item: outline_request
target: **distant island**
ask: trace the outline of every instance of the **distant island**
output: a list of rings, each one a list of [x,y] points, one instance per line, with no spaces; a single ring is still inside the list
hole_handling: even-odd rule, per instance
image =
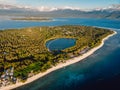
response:
[[[13,20],[19,20],[24,21],[22,20],[27,21],[52,21],[53,19],[52,18],[48,18],[38,17],[23,17],[19,18],[10,18]]]
[[[111,36],[115,34],[115,32],[111,30],[93,27],[85,26],[81,26],[63,25],[65,26],[60,26],[38,27],[34,27],[18,29],[14,29],[4,30],[0,31],[0,80],[0,85],[3,89],[7,88],[12,89],[21,85],[29,83],[49,73],[55,70],[63,67],[77,62],[87,57],[97,50],[98,49],[103,46],[105,40]],[[60,38],[64,38],[75,39],[76,41],[75,45],[66,49],[58,51],[57,50],[49,51],[47,47],[46,48],[46,43],[50,40],[58,39]],[[14,83],[16,85],[11,85]],[[5,87],[3,86],[8,86],[9,87]],[[20,83],[23,82],[25,83]]]

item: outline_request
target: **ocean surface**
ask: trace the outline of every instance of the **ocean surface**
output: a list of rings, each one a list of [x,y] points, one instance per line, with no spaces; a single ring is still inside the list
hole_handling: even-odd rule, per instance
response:
[[[109,28],[113,30],[117,31],[118,34],[114,36],[109,38],[109,40],[105,41],[105,43],[103,47],[96,51],[96,52],[85,59],[75,64],[70,65],[66,67],[55,71],[35,81],[31,83],[18,88],[13,90],[120,90],[120,21],[118,20],[98,19],[92,18],[88,19],[80,18],[55,18],[54,21],[50,22],[41,22],[21,21],[15,21],[9,20],[5,18],[1,18],[3,19],[0,19],[0,29],[2,30],[12,28],[20,28],[36,26],[49,26],[68,25],[81,25],[94,26],[106,28]]]

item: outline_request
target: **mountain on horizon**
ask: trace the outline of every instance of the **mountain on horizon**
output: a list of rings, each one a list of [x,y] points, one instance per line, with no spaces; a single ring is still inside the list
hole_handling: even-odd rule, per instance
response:
[[[103,18],[116,19],[120,19],[120,5],[114,5],[111,7],[99,9],[87,10],[83,10],[71,8],[50,8],[52,9],[45,8],[39,9],[41,8],[37,9],[39,8],[34,8],[26,6],[22,7],[24,6],[7,5],[0,4],[0,15],[10,15],[25,16],[29,16],[27,15],[32,16],[47,17],[79,17],[90,18],[94,17],[95,18]]]

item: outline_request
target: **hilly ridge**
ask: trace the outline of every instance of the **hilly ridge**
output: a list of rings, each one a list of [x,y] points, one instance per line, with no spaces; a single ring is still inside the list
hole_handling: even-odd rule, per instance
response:
[[[0,15],[6,15],[10,16],[8,15],[13,16],[13,15],[16,16],[30,16],[45,17],[76,17],[91,18],[101,18],[114,19],[118,19],[119,21],[120,17],[120,7],[119,5],[115,7],[112,8],[98,9],[86,11],[81,10],[77,9],[72,9],[68,8],[64,9],[57,8],[59,9],[52,9],[45,11],[41,11],[37,9],[29,7],[20,7],[8,5],[0,5]]]

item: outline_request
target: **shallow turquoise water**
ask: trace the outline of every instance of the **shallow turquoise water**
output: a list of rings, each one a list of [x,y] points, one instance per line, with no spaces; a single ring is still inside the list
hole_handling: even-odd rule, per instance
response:
[[[76,40],[74,39],[62,38],[58,38],[60,39],[51,40],[46,43],[46,47],[51,51],[53,51],[57,50],[58,51],[63,50],[70,47],[74,46],[76,42]]]
[[[33,26],[48,26],[67,25],[80,25],[95,26],[99,27],[110,28],[118,32],[118,34],[112,37],[107,40],[102,48],[98,50],[87,58],[81,61],[80,62],[55,71],[27,85],[17,88],[16,90],[59,90],[120,90],[120,47],[120,21],[116,20],[100,19],[91,19],[73,18],[59,18],[55,21],[49,22],[32,22],[8,21],[6,20],[0,21],[0,27],[1,29],[10,28],[17,28]]]

